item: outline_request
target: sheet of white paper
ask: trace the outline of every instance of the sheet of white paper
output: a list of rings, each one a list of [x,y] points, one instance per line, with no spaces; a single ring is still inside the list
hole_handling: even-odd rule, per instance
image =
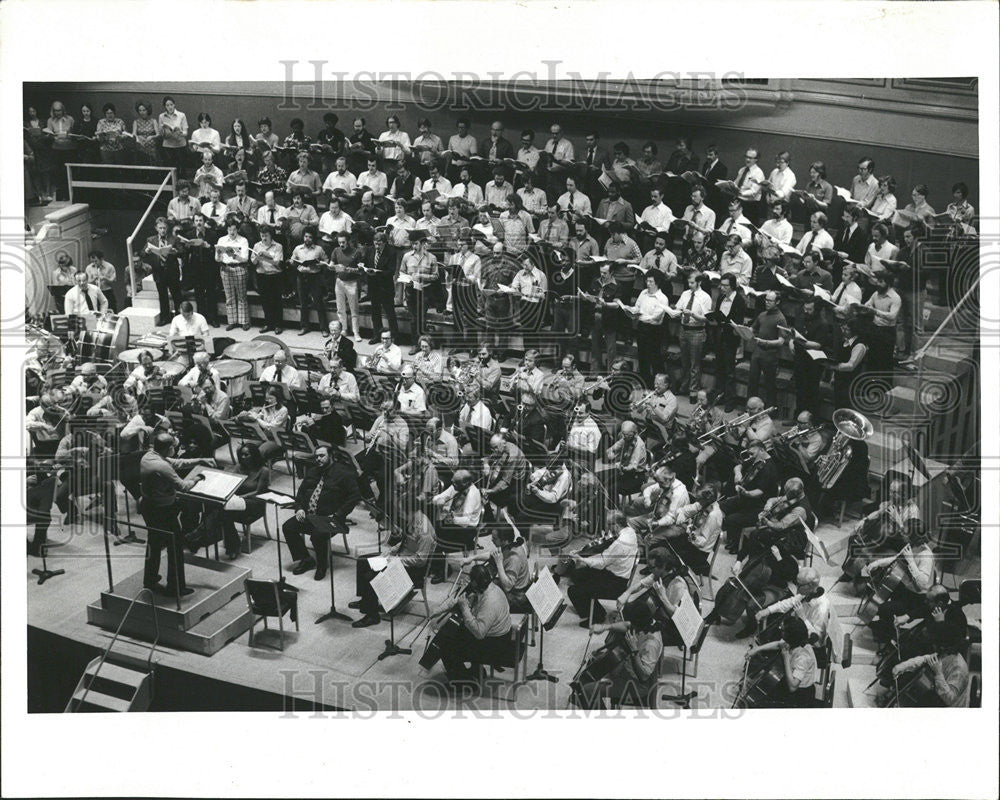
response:
[[[413,587],[412,581],[401,560],[397,559],[391,559],[383,570],[372,579],[371,586],[384,610],[389,613],[402,603]]]
[[[554,580],[547,565],[539,572],[538,577],[527,589],[526,596],[534,611],[543,624],[549,621],[558,609],[563,600],[563,596]]]
[[[672,620],[686,646],[690,648],[696,643],[704,622],[693,601],[689,594],[685,592],[680,604],[672,616]]]

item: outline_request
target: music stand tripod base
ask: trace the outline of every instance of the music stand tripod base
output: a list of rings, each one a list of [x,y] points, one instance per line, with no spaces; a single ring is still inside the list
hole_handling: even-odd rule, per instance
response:
[[[378,655],[377,660],[381,661],[389,657],[396,655],[408,655],[412,654],[412,649],[408,648],[404,648],[397,645],[394,640],[394,616],[389,616],[390,626],[390,638],[385,640],[385,649]]]
[[[40,585],[44,584],[46,580],[53,577],[65,574],[64,569],[50,570],[44,568],[37,568],[32,570],[33,574],[38,576],[37,584]]]

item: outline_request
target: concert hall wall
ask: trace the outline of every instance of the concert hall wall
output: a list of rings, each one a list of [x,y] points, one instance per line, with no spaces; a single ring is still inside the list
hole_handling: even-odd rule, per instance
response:
[[[857,82],[765,81],[791,89],[784,91],[747,91],[745,102],[734,108],[685,107],[667,111],[538,111],[498,110],[481,111],[419,108],[411,87],[376,87],[360,98],[370,106],[361,112],[374,136],[385,129],[385,117],[392,112],[401,118],[402,128],[415,137],[418,117],[430,116],[434,131],[446,141],[460,116],[470,117],[477,139],[486,136],[490,121],[499,117],[507,127],[506,136],[516,148],[521,128],[534,128],[537,146],[543,147],[551,122],[561,121],[566,135],[580,148],[587,131],[598,130],[603,145],[609,149],[617,140],[627,141],[635,158],[646,140],[656,141],[664,162],[679,134],[692,137],[694,151],[701,157],[707,144],[716,143],[732,177],[747,146],[756,146],[761,153],[760,166],[768,173],[778,151],[789,150],[800,187],[808,181],[808,164],[816,159],[826,162],[831,183],[849,187],[859,157],[868,156],[876,161],[876,174],[893,174],[901,207],[908,202],[913,183],[927,183],[931,206],[942,208],[951,200],[950,185],[963,180],[970,188],[970,201],[978,208],[978,131],[975,86],[963,93],[908,88],[905,81],[881,79],[870,87]],[[94,103],[96,116],[104,102],[115,102],[119,116],[131,123],[135,100],[149,100],[158,114],[164,94],[172,94],[193,128],[200,111],[210,111],[214,126],[224,137],[233,118],[239,115],[255,133],[257,117],[269,115],[279,136],[287,135],[289,121],[296,116],[306,120],[306,133],[313,137],[322,126],[322,110],[307,110],[314,88],[299,88],[298,109],[281,110],[283,84],[279,82],[178,84],[102,83],[84,84],[25,84],[25,102],[36,104],[43,119],[52,100],[60,98],[75,117],[82,100]],[[349,133],[356,112],[331,88],[323,98],[339,116],[341,129]],[[385,99],[371,100],[376,91]]]

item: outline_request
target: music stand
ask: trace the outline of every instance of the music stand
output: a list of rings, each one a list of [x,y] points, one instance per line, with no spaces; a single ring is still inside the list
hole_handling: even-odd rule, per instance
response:
[[[255,498],[264,502],[265,506],[270,505],[274,507],[275,529],[275,538],[277,545],[277,560],[279,576],[279,583],[287,588],[297,592],[298,588],[288,584],[283,574],[283,565],[281,551],[281,540],[278,513],[278,509],[294,505],[295,501],[293,497],[272,490],[255,496]],[[263,517],[267,535],[270,539],[270,528],[267,517],[266,507]]]
[[[332,544],[333,535],[342,532],[336,528],[330,518],[317,515],[307,515],[306,519],[310,522],[317,531],[330,536],[330,543],[327,549],[327,565],[329,577],[331,603],[328,611],[315,620],[315,624],[319,624],[331,619],[346,621],[352,621],[351,617],[338,611],[335,605],[335,591],[333,561],[334,554]]]
[[[540,572],[536,571],[536,576],[527,590],[526,595],[535,615],[541,623],[539,634],[539,659],[535,671],[525,676],[525,681],[540,680],[551,682],[558,682],[558,678],[545,670],[543,664],[544,642],[544,632],[553,628],[567,607],[547,565]]]
[[[329,367],[324,358],[311,353],[292,353],[292,359],[293,363],[296,368],[306,372],[307,386],[311,388],[311,377],[312,373],[323,373],[328,372]]]
[[[710,626],[705,623],[689,594],[685,593],[680,603],[671,618],[683,642],[682,647],[683,657],[681,675],[681,693],[676,695],[668,694],[660,694],[659,699],[664,701],[676,703],[686,709],[690,707],[690,702],[698,693],[694,691],[686,692],[687,665],[689,653],[699,651]]]
[[[390,638],[385,641],[385,648],[376,659],[380,661],[395,655],[410,655],[413,649],[397,646],[394,637],[394,621],[396,612],[416,594],[416,589],[401,560],[395,559],[387,562],[386,566],[372,578],[371,585],[390,621]]]
[[[64,574],[65,570],[61,569],[51,570],[48,569],[46,559],[47,543],[41,546],[40,551],[40,556],[42,560],[42,567],[33,569],[32,573],[38,577],[37,585],[42,585],[47,580],[53,577]]]

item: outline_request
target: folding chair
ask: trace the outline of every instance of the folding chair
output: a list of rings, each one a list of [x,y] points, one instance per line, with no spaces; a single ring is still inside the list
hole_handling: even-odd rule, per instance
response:
[[[249,646],[254,646],[254,628],[259,621],[264,620],[264,628],[268,630],[267,617],[277,617],[280,635],[280,651],[284,650],[284,634],[283,617],[288,612],[295,624],[295,630],[299,631],[297,602],[298,596],[297,592],[283,588],[279,582],[249,579],[245,580],[245,590],[250,613],[254,616],[249,631]]]

